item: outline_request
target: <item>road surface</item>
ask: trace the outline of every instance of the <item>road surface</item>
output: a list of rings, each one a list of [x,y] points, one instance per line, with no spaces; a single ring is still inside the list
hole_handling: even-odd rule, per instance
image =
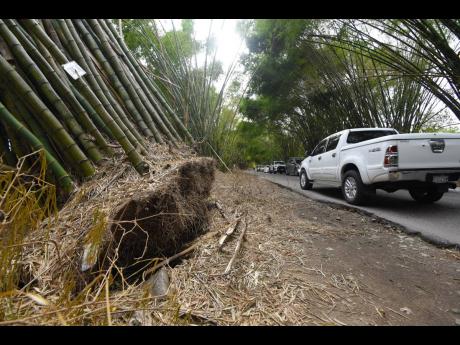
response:
[[[315,200],[330,202],[345,205],[363,210],[390,221],[404,226],[409,233],[419,234],[423,238],[438,245],[449,246],[456,246],[460,247],[460,192],[459,188],[453,191],[451,190],[443,196],[441,200],[433,204],[424,205],[416,203],[405,190],[401,190],[394,193],[389,193],[379,190],[369,205],[364,207],[360,206],[355,206],[348,204],[344,201],[340,190],[324,185],[314,184],[313,189],[309,191],[302,190],[299,185],[299,178],[296,176],[289,176],[277,174],[271,174],[251,171],[251,173],[301,193]]]

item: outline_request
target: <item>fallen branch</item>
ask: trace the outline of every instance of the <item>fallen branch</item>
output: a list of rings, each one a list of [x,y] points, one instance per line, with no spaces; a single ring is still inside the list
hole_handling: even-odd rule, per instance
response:
[[[238,227],[241,222],[241,218],[238,218],[234,224],[228,228],[226,232],[221,237],[219,240],[218,244],[219,244],[218,250],[221,250],[225,242],[229,236],[233,234]]]
[[[218,210],[224,219],[228,221],[228,218],[225,213],[222,207],[218,201],[216,199],[215,204],[215,205]]]
[[[245,221],[245,226],[242,232],[241,233],[236,246],[234,253],[227,266],[223,274],[224,275],[228,274],[229,273],[238,254],[241,248],[242,243],[247,227],[247,221]]]

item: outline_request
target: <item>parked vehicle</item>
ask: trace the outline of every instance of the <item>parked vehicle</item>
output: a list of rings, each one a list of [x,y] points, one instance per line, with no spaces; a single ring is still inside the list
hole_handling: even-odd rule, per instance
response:
[[[302,189],[311,189],[314,183],[319,182],[341,187],[343,196],[348,203],[355,204],[365,204],[376,189],[380,189],[391,192],[401,189],[407,189],[414,200],[424,203],[430,203],[440,200],[445,192],[450,188],[456,188],[455,182],[460,178],[460,134],[442,133],[400,134],[395,129],[385,128],[361,128],[345,130],[334,134],[322,140],[301,164],[300,179],[300,185]]]
[[[300,173],[300,166],[303,159],[300,157],[290,157],[286,165],[286,175],[294,175],[298,176]]]
[[[286,166],[284,161],[274,161],[272,165],[271,166],[271,172],[275,174],[280,173],[285,173]]]
[[[266,165],[263,170],[264,173],[269,173],[270,171],[270,166],[268,165]]]

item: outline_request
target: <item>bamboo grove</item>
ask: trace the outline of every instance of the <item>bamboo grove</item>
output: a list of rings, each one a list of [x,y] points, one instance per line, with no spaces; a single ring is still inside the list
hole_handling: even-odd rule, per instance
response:
[[[134,168],[141,174],[148,172],[148,166],[143,160],[147,142],[173,145],[177,146],[181,142],[193,142],[192,138],[179,117],[171,108],[152,77],[141,63],[135,59],[110,21],[94,19],[59,19],[45,20],[23,19],[19,20],[1,19],[0,24],[0,148],[1,165],[15,166],[20,157],[38,150],[44,150],[50,179],[67,193],[73,189],[75,179],[87,178],[95,174],[95,167],[114,154],[114,147],[121,147]],[[70,76],[62,66],[74,61],[86,72],[83,76]]]

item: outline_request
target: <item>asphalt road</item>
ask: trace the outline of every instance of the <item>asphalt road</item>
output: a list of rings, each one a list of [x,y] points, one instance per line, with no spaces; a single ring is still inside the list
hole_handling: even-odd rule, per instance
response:
[[[443,196],[441,200],[435,203],[427,205],[422,205],[417,203],[412,199],[407,191],[403,190],[392,193],[388,193],[384,191],[378,190],[376,195],[366,207],[349,205],[344,201],[340,190],[336,188],[332,188],[326,185],[314,184],[313,189],[309,191],[302,190],[299,185],[299,177],[276,174],[271,174],[251,171],[251,173],[301,193],[312,199],[340,204],[364,210],[382,218],[401,225],[405,228],[408,233],[417,234],[426,240],[444,246],[456,246],[460,247],[460,192],[459,188],[453,191],[451,190]]]

